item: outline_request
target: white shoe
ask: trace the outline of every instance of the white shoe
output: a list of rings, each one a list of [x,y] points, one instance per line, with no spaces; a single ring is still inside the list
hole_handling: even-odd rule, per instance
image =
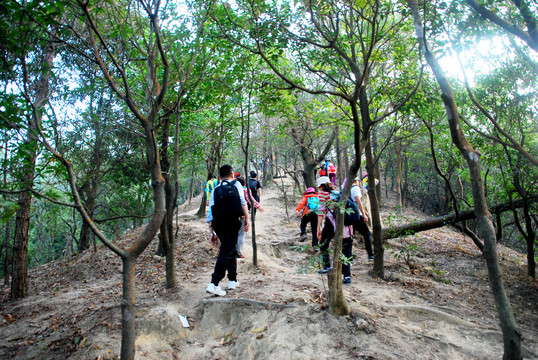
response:
[[[216,286],[212,283],[211,283],[207,286],[206,291],[206,292],[217,296],[225,296],[226,294],[226,292],[219,287],[221,286]]]
[[[236,288],[239,284],[239,282],[237,281],[229,281],[228,288],[230,290],[232,290]]]

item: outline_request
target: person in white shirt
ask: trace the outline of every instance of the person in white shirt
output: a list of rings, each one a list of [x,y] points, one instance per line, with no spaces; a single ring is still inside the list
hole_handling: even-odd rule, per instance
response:
[[[354,231],[358,231],[363,237],[365,242],[365,248],[368,254],[368,260],[373,261],[374,257],[372,245],[371,234],[367,225],[369,220],[367,216],[363,205],[361,199],[361,181],[359,177],[356,177],[353,184],[351,188],[350,197],[357,205],[361,213],[360,219],[353,224]]]

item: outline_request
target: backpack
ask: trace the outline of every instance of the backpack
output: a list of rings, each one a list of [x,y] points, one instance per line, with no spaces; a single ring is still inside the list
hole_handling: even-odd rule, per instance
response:
[[[252,197],[257,201],[259,201],[258,194],[258,180],[256,179],[250,178],[249,181],[249,187],[251,191]]]
[[[360,220],[361,217],[360,212],[356,203],[352,199],[348,197],[345,208],[344,217],[344,225],[352,225],[356,222]],[[340,193],[336,193],[334,191],[331,195],[331,199],[337,201],[341,200],[340,199]]]
[[[360,212],[357,205],[353,200],[348,197],[346,204],[346,211],[344,215],[344,225],[352,225],[356,222],[360,220],[361,217]]]
[[[307,198],[307,205],[310,211],[312,212],[316,212],[319,210],[320,204],[319,197],[317,196],[311,196]]]
[[[213,220],[212,225],[214,229],[218,228],[221,225],[225,226],[229,225],[240,224],[240,217],[244,215],[243,208],[241,204],[240,196],[237,188],[235,185],[236,180],[231,181],[223,180],[220,186],[216,187],[214,190],[214,204],[211,209],[213,216]]]

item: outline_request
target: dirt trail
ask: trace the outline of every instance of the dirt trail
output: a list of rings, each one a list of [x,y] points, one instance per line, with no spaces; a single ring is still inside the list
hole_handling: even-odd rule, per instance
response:
[[[473,244],[462,235],[447,229],[425,232],[413,238],[393,241],[385,254],[387,281],[369,275],[371,265],[361,244],[354,247],[355,260],[352,266],[352,283],[343,289],[352,311],[351,315],[336,319],[326,313],[326,278],[316,273],[315,252],[299,241],[298,220],[286,220],[281,193],[273,186],[263,190],[261,202],[266,211],[256,217],[256,237],[258,248],[258,268],[252,267],[252,249],[250,235],[245,238],[244,259],[238,263],[239,287],[220,299],[205,293],[213,268],[217,250],[209,244],[207,227],[203,220],[192,220],[194,211],[181,215],[180,234],[176,247],[178,287],[172,290],[163,289],[164,260],[153,255],[156,243],[143,254],[137,267],[137,301],[139,312],[137,319],[137,359],[489,359],[502,359],[502,338],[488,285],[485,266]],[[5,302],[7,291],[2,288],[0,310],[5,317],[0,338],[0,358],[79,359],[114,358],[119,354],[121,277],[119,260],[104,248],[95,254],[84,254],[67,261],[51,263],[37,269],[31,285],[36,289],[33,295],[18,303]],[[522,332],[526,358],[538,358],[538,319],[536,282],[525,277],[519,254],[500,246],[503,268],[508,276],[507,289]],[[390,255],[400,253],[411,241],[420,245],[413,257],[416,267],[411,272],[403,261]],[[179,315],[187,316],[191,328],[182,327]],[[126,242],[135,235],[136,231],[124,237]],[[225,290],[228,284],[225,278],[220,284]],[[421,215],[406,212],[407,218]],[[298,200],[289,198],[294,207]]]

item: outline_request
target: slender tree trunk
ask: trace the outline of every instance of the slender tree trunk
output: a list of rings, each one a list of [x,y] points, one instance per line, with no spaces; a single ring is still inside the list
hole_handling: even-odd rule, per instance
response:
[[[340,170],[342,166],[341,158],[342,156],[341,142],[339,136],[339,128],[337,124],[336,127],[336,162],[337,170],[336,174],[337,178],[336,183],[340,185],[343,181],[343,177],[339,176]]]
[[[6,225],[5,232],[5,236],[2,249],[3,250],[0,254],[0,256],[3,251],[4,255],[3,269],[4,271],[4,285],[9,286],[11,281],[11,277],[12,257],[13,251],[12,247],[10,243],[11,235],[11,221],[8,221]]]
[[[123,263],[123,292],[121,304],[122,320],[121,358],[123,360],[130,359],[134,359],[135,351],[136,330],[135,283],[135,270],[136,258],[126,257],[122,259]]]
[[[407,0],[412,11],[416,34],[420,48],[428,64],[432,70],[442,91],[442,98],[445,108],[453,142],[467,162],[470,173],[471,183],[477,221],[477,228],[478,232],[484,240],[484,256],[486,260],[490,284],[495,301],[503,335],[504,349],[503,359],[521,359],[521,335],[519,331],[503,286],[497,253],[495,232],[492,221],[492,217],[487,206],[481,171],[480,156],[472,147],[467,140],[463,132],[451,87],[434,55],[428,49],[418,7],[416,0]]]
[[[403,206],[402,181],[402,166],[401,151],[399,143],[399,141],[395,141],[394,146],[395,146],[395,150],[397,161],[397,168],[396,185],[397,201],[397,205],[401,210]]]
[[[215,169],[220,169],[221,157],[222,141],[219,137],[215,136],[212,142],[211,148],[206,161],[206,166],[209,176],[209,173],[216,175]],[[206,214],[205,209],[206,211],[206,200],[205,196],[202,196],[201,204],[196,214],[197,217],[200,218],[204,217]]]
[[[379,166],[379,160],[376,160],[374,166],[374,177],[380,181],[378,182],[373,182],[377,196],[378,207],[381,208],[382,204],[381,187],[381,174]],[[376,159],[378,155],[377,127],[374,126],[371,133],[372,141],[373,158]]]
[[[374,260],[373,271],[375,275],[381,278],[385,277],[384,268],[384,249],[382,236],[381,232],[382,232],[380,213],[377,198],[377,192],[374,186],[369,185],[371,184],[375,184],[374,168],[373,159],[372,148],[369,140],[365,149],[366,161],[366,165],[368,173],[368,192],[370,203],[371,215],[371,219],[368,220],[372,222],[374,253]]]

